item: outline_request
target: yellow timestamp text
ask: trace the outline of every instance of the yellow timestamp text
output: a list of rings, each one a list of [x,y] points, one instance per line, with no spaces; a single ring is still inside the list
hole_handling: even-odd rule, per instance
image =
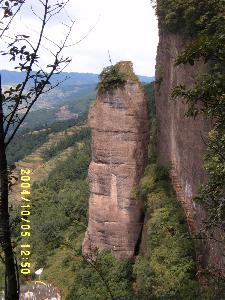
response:
[[[21,197],[20,202],[20,229],[21,229],[20,233],[21,237],[20,254],[20,270],[21,274],[26,275],[30,274],[31,272],[30,256],[31,254],[30,247],[31,249],[30,242],[30,235],[31,225],[30,217],[31,211],[31,201],[30,197],[31,193],[31,180],[30,173],[31,175],[31,170],[27,168],[22,168],[20,171],[20,193]]]

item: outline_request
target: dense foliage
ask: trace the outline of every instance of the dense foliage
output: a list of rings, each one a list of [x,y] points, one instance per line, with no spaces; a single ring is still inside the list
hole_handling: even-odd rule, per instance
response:
[[[208,24],[214,16],[221,14],[222,15],[224,11],[225,4],[225,0],[198,0],[200,1],[192,0],[185,1],[179,0],[158,0],[156,1],[152,0],[153,3],[156,2],[156,13],[158,17],[159,21],[159,29],[165,32],[180,33],[184,34],[188,36],[194,36]]]
[[[95,261],[89,262],[82,260],[75,266],[74,271],[74,283],[72,288],[66,300],[78,299],[83,300],[103,300],[117,299],[123,300],[134,299],[134,294],[132,290],[132,266],[131,262],[127,261],[120,262],[114,257],[113,257],[111,253],[106,251],[99,254]]]
[[[134,265],[134,273],[136,277],[136,290],[140,295],[140,299],[149,299],[150,296],[155,299],[196,299],[198,292],[198,286],[196,280],[195,262],[193,257],[194,251],[193,245],[189,235],[185,220],[185,217],[179,204],[169,183],[169,179],[167,170],[154,164],[149,164],[141,181],[138,189],[136,192],[136,196],[139,201],[143,203],[145,210],[146,217],[143,232],[141,251]]]

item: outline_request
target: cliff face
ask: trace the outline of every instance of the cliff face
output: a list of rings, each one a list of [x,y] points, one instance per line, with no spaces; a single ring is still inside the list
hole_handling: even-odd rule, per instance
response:
[[[179,84],[183,84],[187,86],[194,84],[196,77],[204,71],[205,67],[202,63],[194,66],[186,65],[175,67],[174,64],[176,57],[181,53],[184,48],[184,41],[177,35],[160,33],[160,38],[157,55],[156,76],[158,83],[156,86],[156,103],[157,117],[158,137],[157,154],[160,163],[167,166],[171,166],[171,174],[172,182],[178,198],[182,205],[186,215],[190,232],[194,235],[205,232],[204,227],[204,222],[207,216],[204,211],[193,199],[196,195],[201,184],[207,180],[206,175],[203,169],[203,159],[206,147],[205,144],[210,127],[210,123],[201,117],[195,119],[184,116],[187,109],[187,105],[179,99],[175,100],[170,99],[171,89]],[[215,240],[209,238],[209,232],[208,237],[200,246],[201,249],[197,251],[197,258],[203,267],[210,265],[219,269],[223,268],[223,260],[221,247],[220,243],[216,243]],[[214,237],[221,239],[220,233],[214,231]]]
[[[92,161],[89,167],[89,173],[90,189],[91,193],[89,203],[89,222],[88,227],[83,245],[83,255],[91,254],[96,248],[100,250],[105,249],[111,249],[116,257],[121,258],[131,258],[134,254],[136,245],[140,235],[143,221],[143,212],[132,196],[132,192],[134,188],[138,183],[143,172],[147,158],[148,128],[147,103],[143,92],[139,82],[128,80],[123,88],[118,88],[98,94],[96,102],[92,108],[89,115],[89,122],[92,133]]]

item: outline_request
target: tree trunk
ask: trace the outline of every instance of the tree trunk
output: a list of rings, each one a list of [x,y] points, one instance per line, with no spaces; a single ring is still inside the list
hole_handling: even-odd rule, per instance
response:
[[[19,292],[15,266],[13,248],[12,249],[9,218],[8,203],[8,194],[9,190],[8,185],[8,178],[7,163],[5,147],[4,138],[3,116],[2,101],[2,95],[0,89],[0,241],[2,249],[4,253],[5,267],[6,278],[5,295],[5,300],[19,300]]]

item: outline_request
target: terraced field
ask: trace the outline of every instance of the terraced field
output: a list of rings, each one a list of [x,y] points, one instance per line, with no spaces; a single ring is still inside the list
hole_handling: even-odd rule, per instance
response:
[[[77,126],[71,127],[65,131],[54,133],[49,134],[48,141],[44,143],[44,144],[31,154],[24,159],[16,163],[16,168],[13,175],[18,178],[14,181],[12,189],[10,193],[10,201],[15,204],[20,196],[19,176],[21,168],[29,168],[31,171],[31,183],[43,180],[43,179],[47,178],[48,174],[53,170],[57,162],[65,160],[69,156],[71,152],[73,147],[69,147],[58,155],[48,161],[44,161],[43,155],[46,150],[53,147],[67,136],[73,135],[77,132],[79,132],[82,127],[85,127],[85,125],[81,126]]]

